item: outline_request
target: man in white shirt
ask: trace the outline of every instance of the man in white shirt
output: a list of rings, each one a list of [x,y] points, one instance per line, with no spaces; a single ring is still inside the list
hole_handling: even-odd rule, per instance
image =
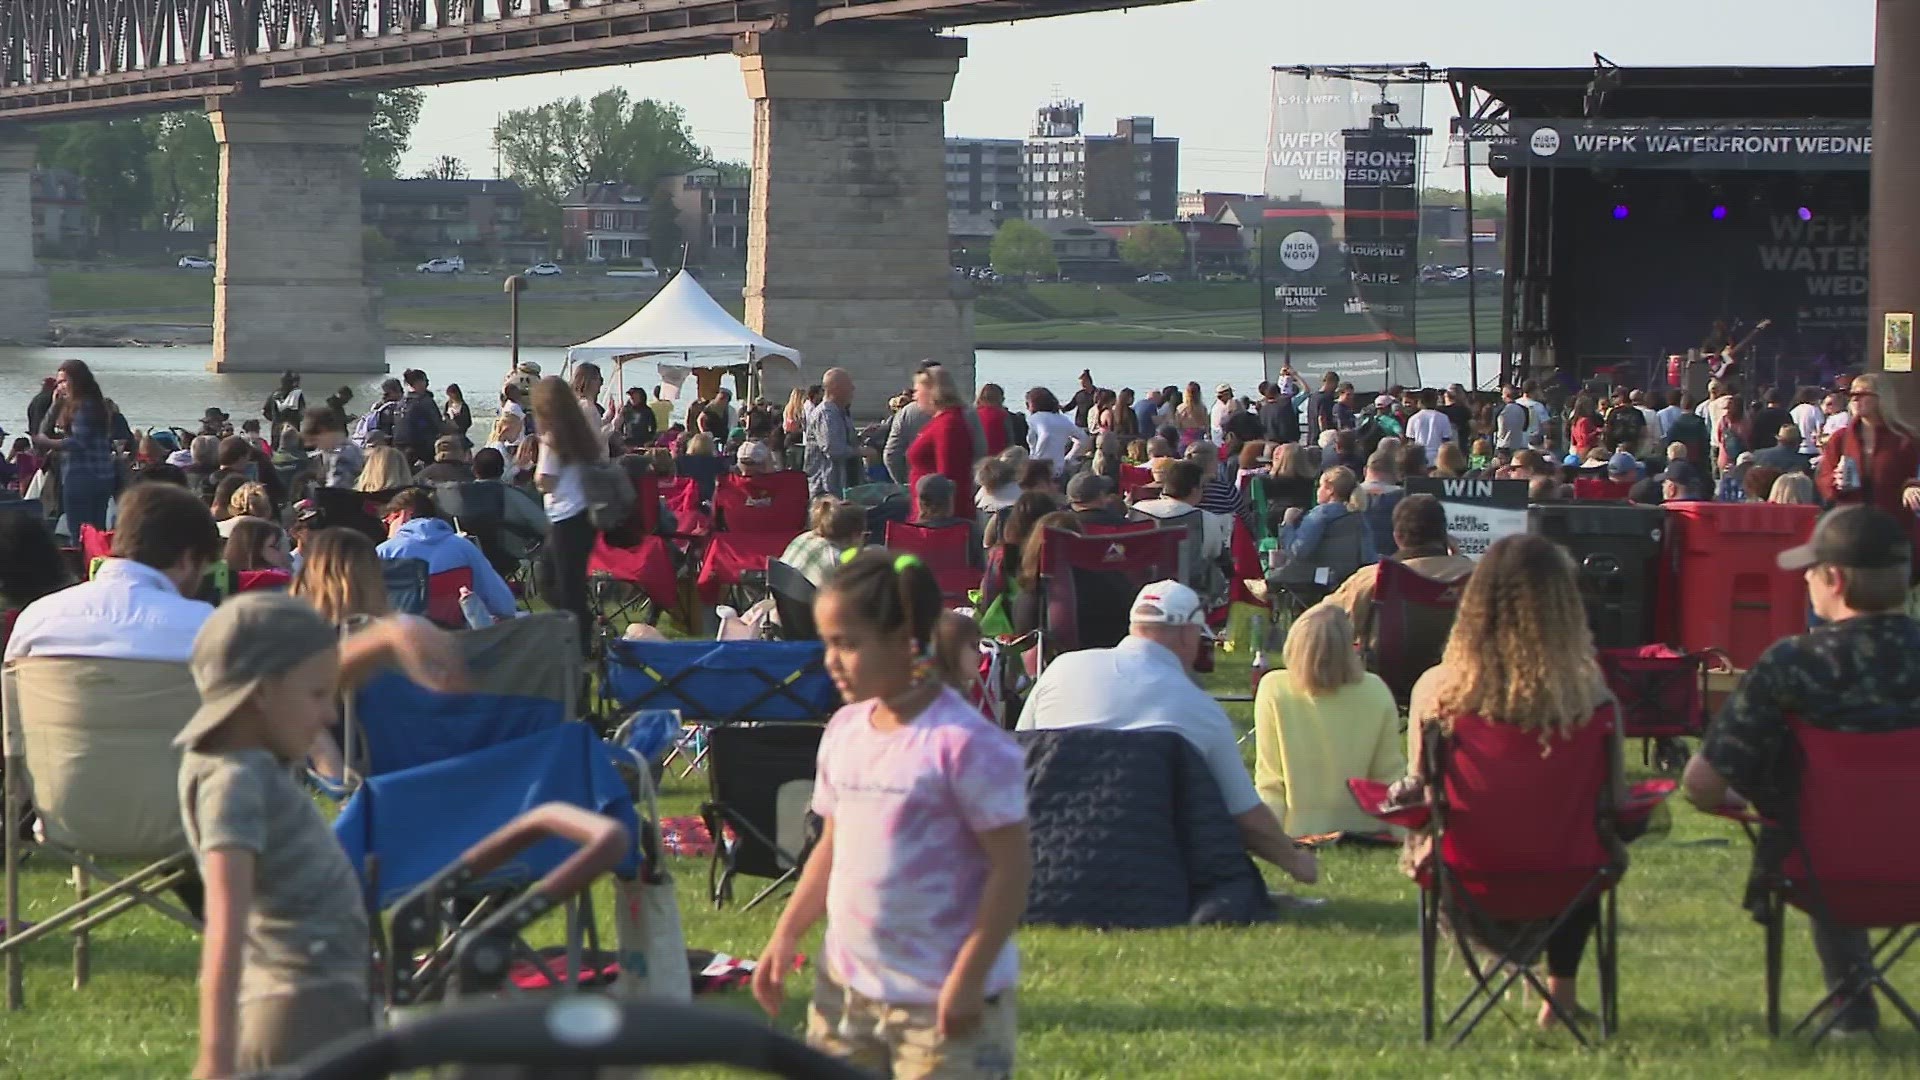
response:
[[[1710,447],[1717,452],[1721,446],[1721,423],[1727,414],[1731,404],[1731,395],[1727,388],[1718,380],[1710,380],[1708,386],[1708,399],[1695,409],[1696,414],[1704,420],[1708,428]]]
[[[1543,440],[1545,428],[1551,419],[1551,413],[1547,406],[1539,400],[1539,388],[1536,380],[1528,380],[1523,387],[1523,393],[1518,402],[1534,412],[1534,422],[1529,439],[1537,445]]]
[[[1656,410],[1649,402],[1647,393],[1637,389],[1630,392],[1629,401],[1642,415],[1645,421],[1645,437],[1642,448],[1649,451],[1654,447],[1663,446],[1665,429]],[[1658,400],[1657,391],[1653,399]]]
[[[1660,440],[1664,442],[1673,425],[1685,412],[1680,403],[1682,394],[1677,389],[1664,393],[1665,406],[1657,409],[1656,415],[1659,420]]]
[[[1317,864],[1311,851],[1297,846],[1256,792],[1239,750],[1233,726],[1217,701],[1191,680],[1192,666],[1206,631],[1204,609],[1196,592],[1176,581],[1161,581],[1142,588],[1130,611],[1130,635],[1115,648],[1081,650],[1064,654],[1049,664],[1029,694],[1016,728],[1023,731],[1087,728],[1118,731],[1174,731],[1188,741],[1207,764],[1248,851],[1308,884],[1317,878]]]
[[[1810,386],[1800,390],[1797,401],[1789,415],[1800,431],[1802,446],[1810,448],[1818,446],[1825,418],[1818,402],[1818,391]]]
[[[1231,384],[1221,383],[1215,387],[1216,399],[1210,410],[1210,417],[1212,440],[1217,444],[1224,442],[1225,424],[1234,413],[1234,392]]]
[[[1438,409],[1438,394],[1433,388],[1420,391],[1419,400],[1420,409],[1408,419],[1406,433],[1408,440],[1422,447],[1425,451],[1427,464],[1431,465],[1436,461],[1440,448],[1454,437],[1453,426],[1447,415]]]
[[[135,484],[121,495],[111,557],[104,561],[91,580],[48,595],[27,606],[18,617],[4,654],[7,661],[32,656],[83,657],[186,663],[196,635],[215,608],[191,597],[222,550],[221,539],[208,509],[185,488],[159,481]]]
[[[1532,411],[1519,401],[1519,390],[1511,384],[1503,388],[1504,403],[1496,416],[1495,449],[1516,452],[1528,446],[1530,433],[1533,428],[1531,421],[1533,417]]]
[[[1847,394],[1838,392],[1828,393],[1824,400],[1823,409],[1825,416],[1817,443],[1822,446],[1837,433],[1849,425],[1851,418]]]

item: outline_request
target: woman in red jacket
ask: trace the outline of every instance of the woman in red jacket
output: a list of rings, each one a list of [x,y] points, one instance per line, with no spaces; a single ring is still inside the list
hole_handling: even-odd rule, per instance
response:
[[[1910,526],[1920,508],[1920,438],[1897,412],[1897,403],[1891,399],[1890,388],[1873,372],[1856,377],[1851,385],[1849,410],[1853,420],[1828,440],[1815,475],[1820,494],[1834,504],[1867,503],[1888,512]]]
[[[1004,391],[998,384],[986,383],[981,386],[977,394],[975,410],[980,420],[985,446],[980,449],[982,457],[998,455],[1009,443],[1008,413],[1004,406]]]
[[[978,456],[967,415],[951,376],[943,365],[922,369],[915,377],[914,389],[915,403],[932,417],[908,448],[909,486],[915,491],[922,476],[937,474],[948,477],[955,485],[954,507],[972,507],[974,498],[973,465]]]

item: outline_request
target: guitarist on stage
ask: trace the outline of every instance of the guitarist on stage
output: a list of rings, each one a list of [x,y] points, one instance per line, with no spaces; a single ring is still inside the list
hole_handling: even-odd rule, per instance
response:
[[[1725,321],[1716,321],[1712,331],[1703,343],[1702,353],[1710,357],[1710,374],[1712,378],[1727,381],[1748,348],[1760,333],[1771,327],[1771,319],[1762,319],[1738,342],[1733,342]]]

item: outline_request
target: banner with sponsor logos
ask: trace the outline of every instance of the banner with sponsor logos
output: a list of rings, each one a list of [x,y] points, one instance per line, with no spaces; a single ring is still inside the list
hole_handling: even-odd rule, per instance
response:
[[[1263,342],[1269,379],[1286,363],[1312,384],[1328,370],[1368,391],[1395,383],[1418,384],[1415,320],[1420,221],[1421,127],[1423,97],[1417,84],[1381,86],[1302,70],[1275,70],[1265,189],[1268,197],[1260,222]]]
[[[1504,138],[1489,139],[1489,164],[1509,167],[1795,171],[1800,172],[1868,170],[1872,147],[1871,120],[1861,119],[1784,120],[1764,119],[1699,121],[1645,120],[1513,119]]]

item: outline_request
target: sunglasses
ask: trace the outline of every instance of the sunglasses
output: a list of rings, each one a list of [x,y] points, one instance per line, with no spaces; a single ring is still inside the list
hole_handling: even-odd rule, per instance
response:
[[[1869,391],[1856,391],[1849,394],[1850,399],[1860,399],[1880,396],[1877,392]]]

